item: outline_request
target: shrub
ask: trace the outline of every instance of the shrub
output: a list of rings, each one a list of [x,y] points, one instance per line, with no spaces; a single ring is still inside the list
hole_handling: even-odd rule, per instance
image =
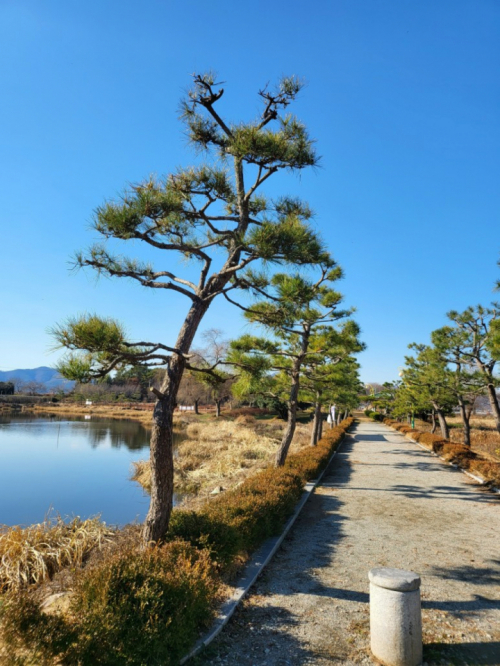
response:
[[[21,636],[31,653],[39,655],[39,663],[50,663],[49,658],[56,656],[65,663],[85,665],[103,664],[116,666],[137,665],[176,665],[196,638],[201,627],[208,624],[212,616],[212,605],[217,593],[218,583],[208,552],[198,550],[182,541],[175,541],[163,546],[140,551],[131,548],[115,555],[84,571],[77,584],[68,618],[48,616],[42,613],[33,602],[23,598],[9,601],[8,621],[3,624],[6,642],[13,646]]]
[[[206,510],[198,511],[174,509],[171,516],[168,535],[169,540],[183,539],[190,542],[193,546],[207,550],[212,558],[222,570],[230,564],[242,549],[242,541],[240,533],[231,525],[214,515],[210,515]]]
[[[241,414],[235,418],[234,422],[238,424],[246,425],[250,425],[254,424],[256,420],[254,415],[248,414]]]
[[[469,471],[479,473],[482,477],[496,486],[500,486],[500,463],[481,460],[479,459],[472,459],[468,461]]]
[[[449,441],[441,437],[441,436],[426,432],[422,432],[419,438],[419,443],[431,448],[433,452],[437,453],[441,453],[442,447]]]
[[[440,435],[408,429],[406,425],[400,424],[390,419],[385,419],[384,423],[389,426],[410,436],[421,444],[426,446],[449,462],[455,464],[464,469],[477,472],[487,481],[496,486],[500,485],[500,463],[487,461],[482,459],[473,451],[469,448],[461,444],[454,443],[442,438]]]
[[[421,432],[417,430],[410,428],[404,432],[405,436],[414,439],[415,441],[419,441],[419,439]]]
[[[442,445],[440,453],[445,460],[464,467],[467,467],[467,461],[477,457],[468,447],[461,445],[447,442]]]
[[[285,468],[265,470],[249,478],[238,488],[218,496],[204,510],[211,519],[224,522],[239,532],[242,549],[249,552],[262,543],[265,539],[278,533],[295,506],[302,493],[304,480],[300,475],[289,471]]]
[[[211,620],[211,609],[217,589],[217,579],[208,553],[196,549],[182,541],[174,541],[163,546],[139,551],[133,549],[120,554],[85,572],[77,586],[73,609],[79,620],[80,645],[77,649],[84,654],[85,664],[176,664],[197,637],[200,628]]]
[[[67,654],[73,644],[78,641],[78,635],[66,620],[58,615],[48,614],[41,611],[39,604],[22,588],[16,592],[5,593],[1,598],[0,609],[0,622],[1,626],[0,643],[0,662],[4,653],[1,647],[5,646],[10,659],[4,663],[25,665],[51,666],[55,663],[62,663],[55,659]],[[29,658],[25,657],[29,650]]]

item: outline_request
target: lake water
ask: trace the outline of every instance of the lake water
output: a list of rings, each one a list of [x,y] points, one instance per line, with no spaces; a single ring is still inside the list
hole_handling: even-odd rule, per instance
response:
[[[0,524],[23,525],[41,522],[50,509],[64,517],[80,516],[82,519],[99,514],[108,524],[121,525],[137,520],[143,521],[149,506],[149,497],[136,482],[130,480],[133,461],[149,458],[149,433],[140,423],[132,421],[92,418],[87,421],[84,417],[71,419],[30,417],[23,415],[0,415]]]

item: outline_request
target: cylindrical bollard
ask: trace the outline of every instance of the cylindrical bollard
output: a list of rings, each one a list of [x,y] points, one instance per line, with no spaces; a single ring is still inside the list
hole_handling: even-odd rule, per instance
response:
[[[389,568],[376,568],[369,571],[370,589],[370,621],[371,649],[374,656],[388,666],[419,666],[422,662],[422,635],[420,593],[420,577],[413,572]]]

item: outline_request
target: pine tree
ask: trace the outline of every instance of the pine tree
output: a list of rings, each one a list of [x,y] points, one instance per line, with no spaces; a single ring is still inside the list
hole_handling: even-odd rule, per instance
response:
[[[283,113],[299,93],[302,84],[294,77],[282,79],[274,91],[265,88],[258,93],[264,106],[261,116],[254,121],[231,123],[217,110],[224,91],[212,74],[194,76],[194,85],[182,103],[182,118],[192,145],[207,158],[207,163],[178,170],[162,180],[151,178],[127,190],[120,201],[107,202],[96,210],[94,226],[104,241],[77,255],[76,262],[79,267],[89,267],[106,276],[130,279],[146,288],[181,294],[188,300],[188,312],[173,343],[128,340],[120,323],[93,315],[70,319],[53,330],[57,342],[71,352],[58,368],[65,377],[84,381],[103,376],[124,365],[160,366],[167,368],[160,389],[154,389],[156,397],[150,445],[152,479],[150,508],[144,524],[143,535],[145,543],[161,541],[168,528],[173,498],[173,413],[180,382],[185,370],[190,368],[190,350],[197,330],[214,298],[240,288],[238,273],[255,262],[305,264],[322,262],[325,257],[323,246],[307,223],[312,214],[307,204],[290,197],[271,199],[262,195],[261,188],[271,178],[282,171],[297,172],[317,164],[317,155],[304,125],[292,115]],[[160,267],[112,252],[107,241],[138,241],[156,253]],[[188,268],[184,275],[177,272],[179,257]]]
[[[262,327],[266,333],[266,338],[246,335],[231,343],[228,361],[242,371],[235,387],[239,394],[263,392],[286,401],[288,409],[287,425],[276,458],[276,466],[284,465],[295,429],[302,367],[308,357],[320,355],[327,351],[326,336],[321,335],[325,327],[350,315],[352,310],[338,310],[342,296],[331,287],[342,275],[340,268],[331,259],[323,265],[321,275],[316,281],[299,275],[278,274],[266,282],[265,276],[247,275],[246,279],[252,283],[254,292],[264,297],[250,307],[243,307],[247,320]]]

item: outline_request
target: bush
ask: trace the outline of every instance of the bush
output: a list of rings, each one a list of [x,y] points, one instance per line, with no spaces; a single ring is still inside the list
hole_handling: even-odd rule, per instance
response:
[[[175,541],[160,547],[140,551],[131,548],[113,556],[86,570],[78,582],[67,619],[42,613],[36,605],[25,597],[9,600],[7,618],[4,624],[4,638],[11,647],[19,645],[19,638],[23,638],[24,646],[37,655],[38,663],[50,663],[50,657],[58,657],[62,662],[84,666],[103,664],[111,666],[142,665],[176,665],[197,637],[201,627],[208,624],[212,616],[212,605],[217,593],[218,585],[213,565],[207,552],[198,550],[182,541]]]
[[[440,453],[445,460],[466,468],[468,467],[467,462],[468,461],[477,457],[471,450],[471,449],[463,445],[446,442],[442,445]]]
[[[364,412],[367,417],[373,419],[371,420],[382,422],[384,419],[384,415],[380,413],[373,410],[365,410],[365,412]]]
[[[243,547],[241,536],[235,528],[215,515],[209,515],[206,510],[198,511],[173,509],[169,526],[168,539],[173,540],[182,539],[189,542],[194,546],[201,549],[206,549],[213,561],[222,569],[228,567]]]
[[[405,436],[406,436],[415,440],[415,441],[419,441],[419,439],[421,432],[417,430],[410,428],[404,432]]]
[[[430,448],[431,448],[434,453],[440,453],[443,446],[449,441],[441,437],[441,436],[426,432],[421,433],[418,442]]]
[[[278,533],[292,512],[295,505],[302,493],[304,480],[300,475],[283,468],[265,470],[249,478],[240,486],[236,489],[219,496],[209,504],[205,510],[208,516],[217,521],[222,521],[238,532],[242,549],[248,552],[260,545],[265,539]]]
[[[500,463],[487,461],[479,459],[472,459],[468,461],[468,466],[470,471],[479,473],[482,477],[496,486],[500,486]]]

